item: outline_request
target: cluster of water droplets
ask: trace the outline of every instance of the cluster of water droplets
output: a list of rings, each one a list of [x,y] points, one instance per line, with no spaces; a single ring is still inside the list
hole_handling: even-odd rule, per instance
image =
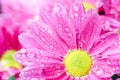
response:
[[[93,71],[97,74],[96,75],[103,77],[106,77],[104,78],[109,77],[110,77],[119,70],[119,65],[120,67],[119,63],[120,65],[120,61],[115,59],[109,58],[110,59],[105,58],[107,59],[102,59],[96,62],[93,67]],[[104,75],[103,76],[103,74],[104,74]]]
[[[43,76],[42,78],[41,75],[41,69],[38,67],[34,67],[36,66],[32,67],[25,67],[24,70],[22,70],[20,75],[21,79],[26,80],[44,80]]]

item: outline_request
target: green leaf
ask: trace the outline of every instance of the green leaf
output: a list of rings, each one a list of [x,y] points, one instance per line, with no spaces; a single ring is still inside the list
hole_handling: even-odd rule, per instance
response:
[[[120,78],[120,76],[118,74],[114,74],[112,77],[112,80],[118,80],[116,79]]]
[[[7,80],[16,80],[14,75],[12,76]]]

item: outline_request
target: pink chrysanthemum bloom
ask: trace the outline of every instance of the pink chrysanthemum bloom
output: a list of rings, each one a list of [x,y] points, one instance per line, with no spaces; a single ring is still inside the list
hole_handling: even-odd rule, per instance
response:
[[[9,16],[15,17],[13,18],[15,22],[16,23],[20,23],[20,24],[24,23],[30,18],[31,18],[36,14],[37,14],[39,7],[38,6],[39,2],[38,1],[40,0],[30,0],[32,1],[26,0],[9,0],[11,1],[7,0],[1,0],[2,9],[2,13],[7,14]]]
[[[32,1],[26,0],[9,0],[11,1],[7,0],[1,0],[2,10],[2,12],[8,15],[13,17],[13,15],[16,22],[17,23],[21,23],[19,22],[24,23],[27,19],[32,18],[37,14],[39,13],[39,11],[40,7],[41,7],[46,4],[53,4],[53,2],[57,1],[57,0],[50,0],[52,1],[46,0],[30,0]],[[63,3],[64,4],[67,9],[72,2],[73,1],[75,0],[58,0],[59,1]]]
[[[4,80],[9,78],[10,75],[13,75],[19,72],[19,71],[22,67],[23,66],[19,64],[13,57],[13,56],[16,52],[17,50],[21,49],[22,46],[21,45],[19,41],[18,40],[18,35],[24,30],[20,29],[20,26],[15,26],[11,19],[12,18],[5,17],[5,15],[3,16],[4,15],[0,16],[0,23],[1,21],[0,26],[0,46],[1,44],[0,49],[0,68],[1,66],[0,71],[1,74],[0,79]],[[12,70],[14,70],[15,72],[11,74],[8,74],[9,69]],[[18,70],[16,73],[16,68]]]
[[[84,9],[79,0],[77,0],[66,12],[66,10],[62,4],[56,2],[54,6],[45,6],[40,12],[40,16],[36,16],[34,21],[30,21],[31,30],[25,33],[22,33],[19,37],[19,39],[24,48],[19,51],[15,55],[16,60],[25,66],[25,67],[21,72],[19,77],[23,80],[94,80],[111,80],[111,76],[115,73],[119,73],[120,63],[120,58],[119,60],[120,54],[119,36],[118,34],[113,32],[109,32],[103,33],[102,30],[102,20],[101,16],[98,15],[93,12],[88,12],[92,14],[89,14],[85,15]]]
[[[102,3],[101,8],[102,8],[102,12],[104,12],[104,16],[105,15],[109,17],[115,18],[116,20],[120,21],[120,10],[119,6],[120,4],[120,0],[101,0],[101,5]]]
[[[116,1],[112,0],[102,0],[100,1],[101,5],[101,6],[98,7],[98,13],[105,17],[105,24],[108,26],[105,28],[109,28],[109,30],[118,31],[116,32],[120,33],[120,10],[119,6],[120,4],[120,0],[114,0]]]
[[[101,16],[102,16],[104,21],[102,22],[104,22],[103,24],[103,28],[106,32],[106,29],[108,31],[112,31],[119,32],[120,28],[119,13],[118,9],[119,11],[119,5],[118,7],[119,3],[119,0],[113,1],[115,0],[79,0],[82,1],[83,6],[84,4],[85,10],[86,12],[91,9],[93,10]]]

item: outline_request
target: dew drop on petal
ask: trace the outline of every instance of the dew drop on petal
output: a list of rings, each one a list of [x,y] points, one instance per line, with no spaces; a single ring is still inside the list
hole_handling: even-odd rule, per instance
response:
[[[78,17],[78,14],[76,13],[73,15],[76,17]]]
[[[72,37],[72,33],[68,33],[68,37]]]
[[[104,74],[103,73],[103,70],[98,70],[96,73],[100,75]]]
[[[42,37],[40,37],[43,42],[46,40]]]
[[[35,54],[29,53],[26,55],[30,58],[34,58],[35,56]]]
[[[21,53],[25,53],[26,51],[26,49],[21,49],[20,51]]]
[[[77,11],[78,11],[79,7],[76,5],[75,7],[74,5],[74,10]]]
[[[63,30],[60,26],[59,30],[62,31]]]
[[[30,80],[39,80],[37,78],[33,78]]]
[[[69,28],[65,28],[65,31],[68,32],[69,32]]]
[[[22,54],[22,57],[25,58],[27,56],[24,54]]]

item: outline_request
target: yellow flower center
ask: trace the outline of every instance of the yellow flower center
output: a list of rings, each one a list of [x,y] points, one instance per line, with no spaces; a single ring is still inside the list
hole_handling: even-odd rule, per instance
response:
[[[90,3],[86,2],[83,2],[84,8],[85,6],[85,10],[86,12],[90,9],[96,10],[94,9],[96,9],[94,5]]]
[[[117,32],[120,36],[120,30],[119,30]]]
[[[76,50],[69,52],[69,53],[64,59],[64,63],[66,70],[70,76],[76,77],[80,77],[85,76],[89,73],[92,65],[92,60],[90,56],[90,55],[85,52],[81,50]]]
[[[11,67],[19,69],[23,68],[22,67],[14,58],[14,54],[17,52],[14,50],[7,50],[3,55],[1,59],[1,63],[5,68],[6,69],[10,68]]]

